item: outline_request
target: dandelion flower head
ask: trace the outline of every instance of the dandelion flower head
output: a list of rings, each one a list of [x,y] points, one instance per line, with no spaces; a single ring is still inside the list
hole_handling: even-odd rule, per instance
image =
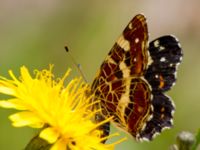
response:
[[[20,68],[20,74],[21,74],[19,79],[14,75],[12,71],[9,71],[11,79],[0,77],[0,93],[11,96],[11,98],[4,100],[0,100],[0,106],[6,108],[12,108],[20,111],[9,116],[13,126],[18,127],[28,126],[34,128],[40,128],[42,129],[39,136],[44,139],[49,143],[52,144],[51,150],[66,150],[67,146],[71,150],[105,150],[114,148],[115,144],[102,144],[102,141],[111,137],[101,137],[101,131],[97,128],[104,123],[110,121],[107,119],[102,122],[98,123],[94,123],[92,119],[99,110],[93,110],[89,109],[96,103],[91,101],[93,96],[86,96],[85,92],[88,90],[89,86],[82,82],[80,78],[76,78],[72,80],[65,87],[64,85],[67,77],[68,77],[70,70],[68,70],[62,78],[55,79],[55,78],[52,72],[52,65],[50,65],[49,69],[45,69],[41,71],[36,70],[33,78],[25,66]]]

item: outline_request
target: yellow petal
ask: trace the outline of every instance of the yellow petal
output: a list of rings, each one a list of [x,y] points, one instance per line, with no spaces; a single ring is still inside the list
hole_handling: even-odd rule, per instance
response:
[[[39,117],[32,113],[30,112],[25,111],[17,113],[16,113],[12,115],[9,116],[9,118],[12,122],[12,125],[16,127],[29,126],[36,128],[41,128],[44,124],[42,123],[43,121],[39,119]]]
[[[49,143],[53,143],[58,139],[59,135],[60,134],[56,131],[55,130],[54,128],[50,127],[43,129],[40,134],[40,138],[42,138],[49,142]]]
[[[26,106],[22,105],[22,102],[17,99],[11,99],[9,100],[1,100],[0,103],[0,107],[9,108],[14,108],[18,110],[25,110],[26,108]]]
[[[1,100],[0,103],[0,107],[9,108],[17,108],[14,106],[16,105],[11,102],[5,100]]]
[[[15,76],[12,71],[12,70],[7,71],[9,72],[9,74],[15,83],[19,83],[19,81]]]
[[[11,88],[1,85],[0,88],[0,93],[6,94],[9,95],[15,95],[15,90],[12,88]]]
[[[61,140],[59,140],[52,146],[50,150],[66,150],[66,143],[62,141],[64,140],[59,139]]]
[[[28,82],[32,80],[32,77],[31,77],[29,72],[27,68],[24,66],[23,65],[20,69],[21,75],[22,75],[22,79],[27,81]]]

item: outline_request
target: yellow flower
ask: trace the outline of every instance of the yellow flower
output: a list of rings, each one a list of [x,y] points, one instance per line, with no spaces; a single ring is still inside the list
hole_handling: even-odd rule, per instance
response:
[[[111,144],[102,144],[101,142],[111,137],[111,136],[102,138],[101,135],[102,131],[98,130],[98,127],[106,122],[110,121],[110,118],[102,122],[95,124],[92,120],[97,112],[101,110],[92,110],[90,109],[95,102],[92,101],[93,96],[86,97],[85,92],[90,89],[85,83],[81,82],[81,78],[76,78],[70,81],[68,85],[65,88],[64,83],[70,71],[69,69],[62,78],[58,79],[54,79],[54,75],[52,73],[52,65],[49,70],[35,71],[35,77],[31,76],[27,68],[23,66],[20,70],[21,77],[18,80],[15,76],[12,71],[8,71],[12,79],[10,80],[4,77],[0,77],[0,93],[12,96],[12,98],[5,100],[0,100],[0,106],[6,108],[13,108],[21,111],[9,116],[9,117],[12,122],[13,126],[17,127],[28,126],[35,128],[42,128],[40,133],[40,137],[52,144],[51,150],[66,150],[66,146],[71,150],[102,150],[113,149],[115,145],[121,141]]]

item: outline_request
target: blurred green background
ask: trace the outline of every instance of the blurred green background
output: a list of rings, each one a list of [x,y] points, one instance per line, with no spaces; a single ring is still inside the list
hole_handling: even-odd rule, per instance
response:
[[[168,94],[173,98],[176,105],[176,110],[174,118],[174,128],[170,130],[165,131],[152,142],[148,142],[138,143],[129,136],[129,140],[117,146],[117,150],[125,149],[128,150],[153,150],[168,149],[169,145],[173,144],[177,133],[183,130],[188,130],[195,133],[200,126],[200,29],[200,1],[196,0],[185,1],[183,0],[171,0],[165,1],[151,0],[147,1],[135,0],[111,0],[107,1],[95,0],[56,0],[36,0],[32,1],[20,0],[16,1],[12,0],[0,0],[0,75],[8,76],[7,70],[12,69],[18,75],[20,66],[25,65],[32,70],[36,68],[40,69],[47,68],[49,63],[55,64],[54,70],[56,75],[60,76],[65,72],[68,67],[74,68],[71,77],[79,75],[71,60],[63,47],[67,45],[78,63],[80,63],[87,78],[91,83],[101,63],[119,35],[132,17],[139,13],[144,13],[148,20],[148,26],[150,34],[150,40],[166,34],[175,34],[179,39],[184,51],[184,56],[183,61],[179,68],[178,75],[178,81],[176,85]],[[8,110],[0,109],[0,150],[22,150],[27,143],[34,134],[34,130],[27,128],[13,128],[7,117],[14,111]]]

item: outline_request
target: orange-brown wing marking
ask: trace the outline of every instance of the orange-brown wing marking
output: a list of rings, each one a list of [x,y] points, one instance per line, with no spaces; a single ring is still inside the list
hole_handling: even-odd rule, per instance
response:
[[[148,47],[148,31],[147,26],[146,19],[143,15],[139,14],[140,15],[135,16],[131,22],[128,25],[123,32],[124,39],[130,42],[130,63],[134,66],[132,67],[131,68],[131,74],[138,75],[144,74],[143,73],[147,66],[148,56],[147,45]]]
[[[151,106],[151,93],[148,85],[144,80],[137,78],[135,78],[131,80],[130,91],[130,101],[127,106],[124,113],[125,120],[127,121],[127,130],[135,137],[139,136],[138,135],[141,131],[147,120],[152,113]]]
[[[133,76],[134,76],[138,77],[142,75],[147,67],[148,61],[148,50],[147,52],[148,34],[146,20],[144,16],[140,14],[139,14],[132,19],[123,32],[123,34],[119,37],[117,41],[102,64],[100,69],[96,77],[96,79],[93,83],[92,88],[95,90],[97,86],[101,84],[105,84],[105,81],[109,82],[112,81]]]

